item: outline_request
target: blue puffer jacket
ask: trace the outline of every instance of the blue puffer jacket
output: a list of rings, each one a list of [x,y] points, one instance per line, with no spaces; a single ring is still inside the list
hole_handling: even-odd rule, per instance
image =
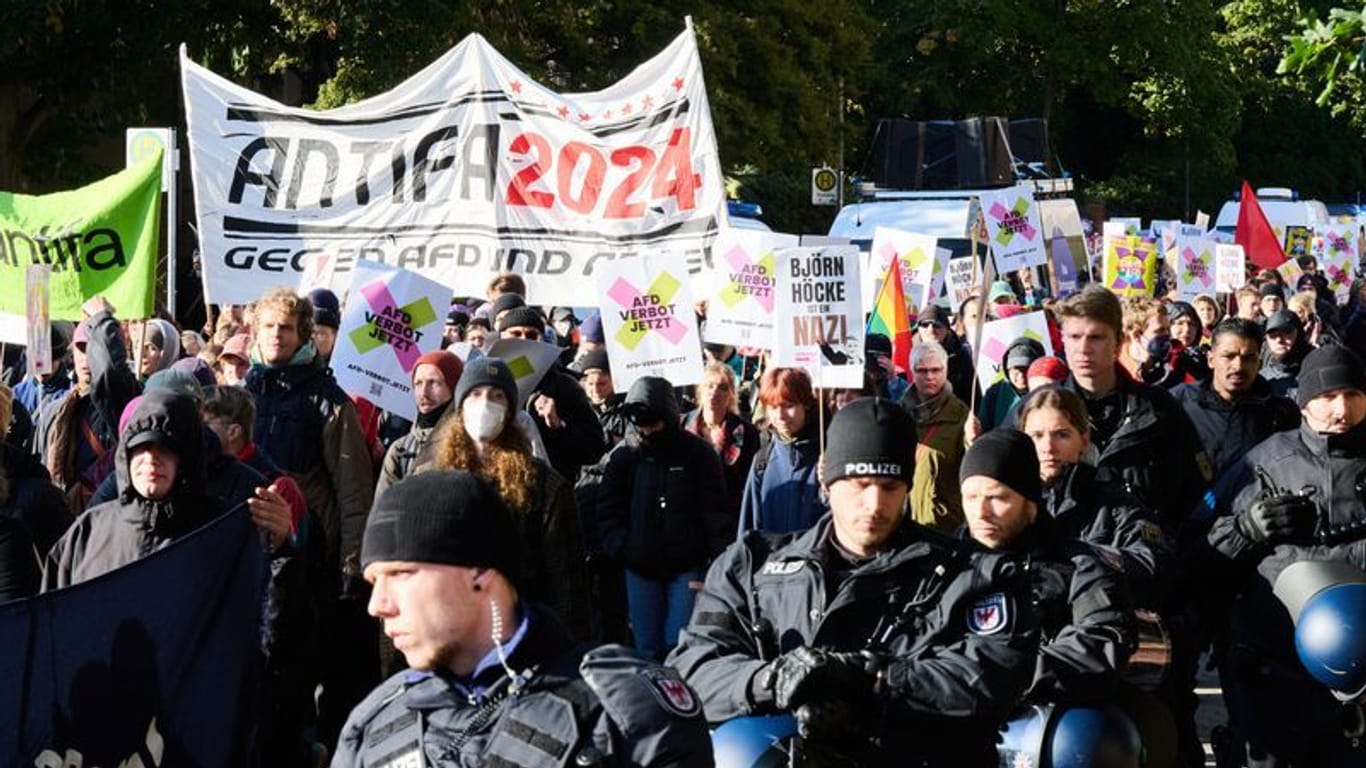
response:
[[[815,524],[828,509],[821,497],[818,467],[820,454],[819,427],[810,422],[791,443],[784,443],[771,432],[766,433],[746,479],[737,537],[742,538],[747,531],[756,529],[771,533],[787,533],[805,530]]]

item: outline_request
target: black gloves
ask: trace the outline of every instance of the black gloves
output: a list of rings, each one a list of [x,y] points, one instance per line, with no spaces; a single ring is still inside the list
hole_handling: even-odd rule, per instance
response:
[[[1316,520],[1317,509],[1313,501],[1306,496],[1295,494],[1279,494],[1256,500],[1247,510],[1239,515],[1236,521],[1237,529],[1247,538],[1258,543],[1271,543],[1305,537],[1312,534]]]
[[[874,680],[869,657],[859,653],[832,652],[803,646],[779,657],[758,671],[750,683],[751,699],[757,704],[773,703],[778,709],[791,710],[814,698],[833,700],[863,690],[871,692]]]

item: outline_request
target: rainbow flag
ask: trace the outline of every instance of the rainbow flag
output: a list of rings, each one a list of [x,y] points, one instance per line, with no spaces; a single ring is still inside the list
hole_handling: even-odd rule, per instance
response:
[[[866,332],[881,334],[891,339],[893,350],[892,360],[897,370],[908,371],[912,342],[912,334],[907,316],[904,292],[901,277],[899,258],[893,257],[890,262],[870,316]]]

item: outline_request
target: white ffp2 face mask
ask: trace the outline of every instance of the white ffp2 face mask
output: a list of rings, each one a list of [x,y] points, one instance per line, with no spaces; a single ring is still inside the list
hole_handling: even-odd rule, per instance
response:
[[[467,434],[473,439],[480,442],[488,442],[498,437],[502,430],[507,409],[504,405],[481,399],[468,399],[461,405],[462,420]]]

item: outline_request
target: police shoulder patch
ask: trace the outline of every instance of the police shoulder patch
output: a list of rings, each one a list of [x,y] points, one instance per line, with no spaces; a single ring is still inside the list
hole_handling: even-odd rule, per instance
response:
[[[1004,629],[1008,622],[1008,601],[1004,593],[995,593],[975,603],[969,608],[967,619],[968,630],[979,635],[992,635]]]
[[[789,561],[777,560],[772,560],[766,561],[760,570],[758,575],[788,575],[801,570],[805,561],[798,559]]]
[[[651,666],[642,669],[638,672],[662,707],[667,711],[680,717],[694,717],[701,712],[700,701],[675,670],[668,667]]]

